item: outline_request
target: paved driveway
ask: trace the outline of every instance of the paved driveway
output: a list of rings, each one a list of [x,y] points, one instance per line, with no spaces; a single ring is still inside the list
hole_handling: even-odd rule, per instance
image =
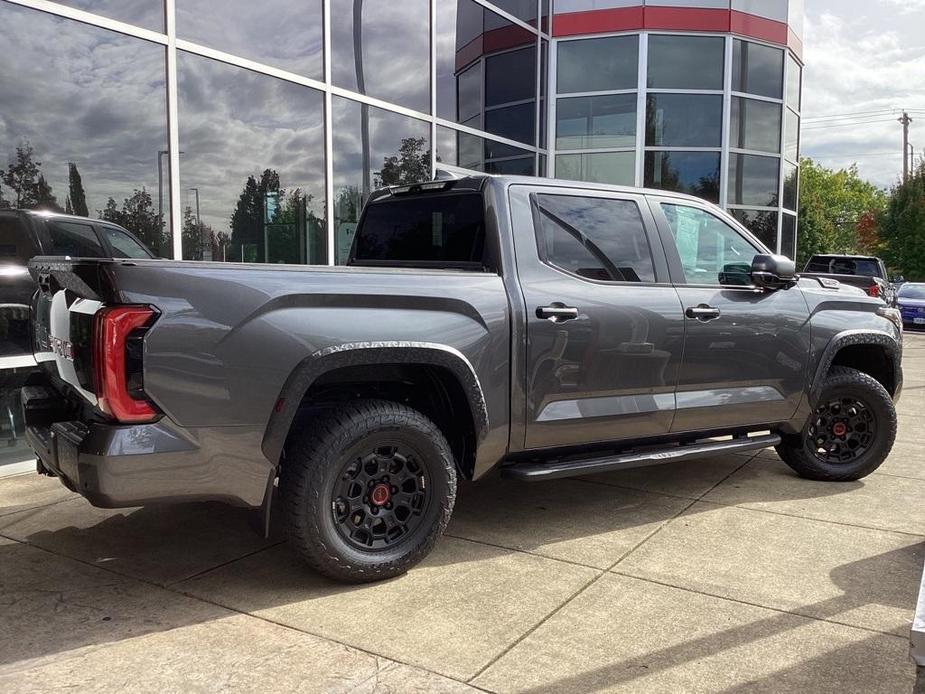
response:
[[[536,485],[491,480],[462,487],[452,527],[429,559],[404,577],[365,587],[344,587],[321,578],[299,564],[277,537],[266,542],[252,529],[255,519],[247,512],[210,504],[114,511],[96,510],[51,479],[28,475],[0,480],[0,691],[111,691],[460,692],[478,689],[501,692],[910,692],[915,672],[908,658],[908,633],[922,566],[925,529],[925,459],[918,412],[925,407],[925,336],[909,335],[905,355],[906,381],[898,443],[880,471],[860,483],[819,484],[796,478],[771,451]]]

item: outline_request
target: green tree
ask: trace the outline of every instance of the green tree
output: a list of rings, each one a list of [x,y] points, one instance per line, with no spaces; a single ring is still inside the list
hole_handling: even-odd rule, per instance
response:
[[[82,179],[75,163],[71,162],[68,164],[69,172],[69,193],[66,201],[68,213],[84,217],[89,217],[89,212],[87,205],[85,191],[82,184]]]
[[[925,162],[922,162],[912,173],[907,181],[898,184],[892,189],[888,203],[879,218],[879,234],[883,249],[884,258],[891,269],[912,281],[925,281]]]
[[[43,175],[39,174],[36,184],[34,194],[35,200],[33,209],[57,212],[62,211],[52,191],[51,187],[47,182]]]
[[[203,226],[197,219],[190,205],[184,208],[182,234],[182,239],[183,259],[194,260],[203,260]]]
[[[11,201],[14,207],[24,209],[33,209],[38,202],[38,181],[41,163],[34,160],[34,149],[28,141],[24,141],[16,149],[15,155],[5,171],[0,171],[0,179],[15,195],[15,200]]]
[[[387,186],[398,185],[427,181],[431,178],[430,148],[425,149],[426,139],[422,138],[403,138],[398,154],[384,158],[383,165],[380,171],[375,175],[375,186],[379,188]]]
[[[265,210],[268,192],[281,201],[285,192],[280,190],[280,181],[278,172],[271,169],[265,169],[258,180],[253,176],[248,176],[231,218],[231,237],[232,245],[229,259],[258,261],[265,259],[264,238]]]
[[[863,253],[862,245],[872,235],[877,236],[876,230],[869,229],[867,220],[872,212],[876,216],[886,207],[887,193],[859,177],[857,167],[853,165],[847,169],[833,170],[822,166],[807,157],[801,160],[798,244],[796,263],[801,268],[810,256],[817,253]]]
[[[151,195],[143,188],[134,190],[131,196],[123,200],[123,208],[119,209],[114,199],[110,196],[104,209],[98,211],[99,218],[115,223],[131,231],[150,249],[158,256],[171,257],[169,234],[165,232],[161,216],[155,211]]]

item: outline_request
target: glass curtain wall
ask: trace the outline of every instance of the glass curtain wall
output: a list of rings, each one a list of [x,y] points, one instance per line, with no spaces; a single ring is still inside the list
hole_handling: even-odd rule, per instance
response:
[[[554,109],[554,176],[561,178],[625,185],[637,185],[688,193],[722,205],[773,250],[794,254],[798,187],[800,65],[785,49],[727,35],[660,34],[656,33],[561,39],[555,42]]]

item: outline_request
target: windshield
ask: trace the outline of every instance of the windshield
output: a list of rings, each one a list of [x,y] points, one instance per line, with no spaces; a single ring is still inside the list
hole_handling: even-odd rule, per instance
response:
[[[898,298],[919,299],[925,300],[925,284],[905,284],[900,289],[898,293]]]

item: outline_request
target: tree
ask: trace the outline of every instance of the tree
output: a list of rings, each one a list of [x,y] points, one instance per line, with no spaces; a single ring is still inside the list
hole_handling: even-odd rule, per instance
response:
[[[5,171],[0,172],[0,180],[15,193],[14,207],[24,209],[33,209],[38,201],[37,190],[41,162],[34,161],[34,149],[28,141],[24,141],[16,149],[15,157],[9,164]]]
[[[34,191],[35,199],[33,209],[43,210],[57,212],[62,211],[58,204],[50,186],[42,174],[39,174]]]
[[[71,162],[68,164],[69,172],[69,191],[67,199],[68,213],[84,217],[89,217],[89,212],[86,201],[85,191],[82,184],[82,179],[75,163]]]
[[[182,233],[182,241],[183,259],[196,260],[202,260],[203,256],[203,226],[197,219],[191,207],[187,205],[184,209]]]
[[[239,251],[235,259],[256,261],[265,258],[264,239],[264,213],[268,193],[273,193],[279,201],[285,192],[280,190],[280,181],[278,172],[271,169],[265,169],[258,180],[253,176],[248,177],[231,218],[231,230],[232,254],[236,247]]]
[[[114,199],[110,196],[104,209],[98,211],[100,219],[113,222],[131,231],[150,249],[158,256],[168,257],[172,255],[169,248],[170,242],[169,235],[165,232],[161,216],[154,209],[151,195],[143,188],[135,190],[130,197],[124,199],[122,209],[118,208]]]
[[[375,175],[375,184],[376,188],[426,181],[431,178],[430,148],[425,150],[426,138],[403,138],[398,154],[384,158],[383,165],[380,171]]]
[[[802,267],[811,255],[819,253],[857,253],[863,251],[863,244],[876,237],[876,230],[870,228],[870,215],[876,218],[886,205],[887,194],[870,183],[860,178],[856,166],[836,171],[824,167],[805,157],[801,162],[798,247],[797,254],[797,266]]]
[[[880,237],[883,248],[883,255],[889,267],[911,281],[925,281],[925,162],[922,162],[911,174],[906,182],[901,182],[892,189],[888,203],[879,216]]]

